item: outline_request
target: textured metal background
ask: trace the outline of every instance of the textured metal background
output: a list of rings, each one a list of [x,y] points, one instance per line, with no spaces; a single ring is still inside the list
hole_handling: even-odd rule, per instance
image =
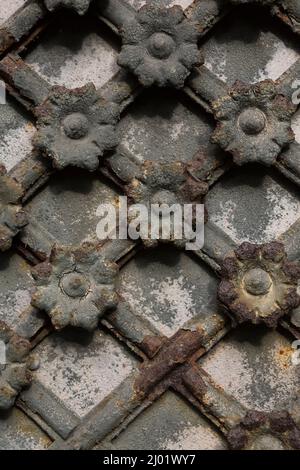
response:
[[[241,433],[261,435],[257,446],[290,448],[300,446],[299,367],[292,364],[292,342],[300,336],[299,310],[282,318],[275,329],[249,324],[236,325],[218,304],[217,295],[221,263],[226,253],[244,242],[267,243],[280,238],[290,259],[299,261],[300,247],[300,118],[299,110],[291,119],[296,141],[285,148],[271,168],[258,164],[240,167],[232,165],[232,157],[210,140],[216,124],[210,103],[225,94],[237,79],[252,84],[269,78],[275,81],[290,99],[292,80],[300,79],[299,40],[299,9],[296,2],[280,2],[272,9],[258,5],[233,5],[224,0],[191,0],[160,1],[164,6],[181,5],[189,18],[196,22],[200,37],[199,45],[204,54],[204,65],[194,69],[183,89],[141,87],[135,77],[116,64],[121,44],[118,32],[125,18],[145,3],[138,0],[95,0],[84,17],[65,9],[50,14],[41,1],[0,0],[0,72],[8,87],[7,104],[0,107],[0,161],[6,166],[10,177],[23,188],[22,202],[30,221],[14,240],[12,248],[0,254],[0,319],[19,334],[28,338],[40,365],[33,374],[32,384],[19,395],[12,409],[0,412],[0,448],[29,449],[225,449],[236,445]],[[96,209],[101,202],[113,202],[146,159],[156,162],[196,162],[197,175],[210,186],[205,200],[208,216],[205,245],[202,251],[191,254],[169,245],[148,249],[128,241],[107,243],[102,249],[121,267],[116,284],[120,300],[116,310],[103,316],[98,329],[91,333],[68,328],[56,333],[46,314],[30,305],[33,286],[32,267],[48,257],[54,244],[77,245],[95,234],[97,222]],[[91,81],[104,97],[120,105],[122,112],[119,124],[120,143],[95,172],[67,168],[59,172],[52,167],[51,162],[31,147],[36,125],[34,110],[47,96],[51,86],[81,87]],[[282,416],[274,425],[239,427],[248,410],[271,413],[288,409],[294,421],[287,425]],[[285,8],[296,8],[293,16]]]

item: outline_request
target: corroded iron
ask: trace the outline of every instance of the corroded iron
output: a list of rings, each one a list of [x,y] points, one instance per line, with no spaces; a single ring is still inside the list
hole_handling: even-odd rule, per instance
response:
[[[291,120],[296,108],[288,99],[277,93],[275,83],[269,79],[254,85],[248,85],[238,82],[229,90],[229,94],[212,103],[212,107],[217,123],[217,127],[212,136],[212,141],[219,144],[223,149],[231,153],[236,164],[241,165],[252,162],[258,162],[268,166],[273,165],[281,150],[294,141],[294,135],[291,126]]]
[[[197,46],[198,33],[196,27],[186,19],[182,7],[163,8],[151,3],[141,8],[136,14],[135,18],[123,24],[121,33],[123,44],[118,60],[119,65],[127,68],[136,75],[144,86],[150,86],[154,84],[160,86],[172,86],[176,88],[182,87],[192,68],[203,61]]]
[[[45,0],[45,4],[49,11],[53,11],[57,9],[58,8],[66,8],[74,10],[80,15],[84,15],[87,12],[91,2],[91,0]]]
[[[209,430],[217,426],[226,448],[299,448],[299,405],[282,412],[245,412],[242,393],[234,397],[198,365],[199,361],[210,356],[208,351],[218,343],[221,350],[224,336],[233,328],[228,318],[233,316],[240,322],[249,321],[275,327],[279,324],[295,338],[299,338],[299,297],[296,291],[300,275],[298,262],[299,256],[299,234],[295,227],[284,237],[284,245],[275,242],[262,245],[244,244],[227,256],[237,243],[208,217],[205,247],[194,256],[199,261],[199,275],[193,285],[201,297],[201,290],[210,289],[212,306],[197,309],[197,313],[170,335],[162,331],[156,310],[147,306],[140,312],[134,302],[141,292],[134,292],[132,304],[116,293],[118,266],[122,269],[132,260],[142,270],[143,246],[132,241],[118,240],[101,246],[93,243],[62,247],[59,235],[45,221],[52,208],[51,204],[38,223],[29,211],[30,223],[15,241],[22,263],[22,273],[32,282],[28,263],[35,265],[32,271],[37,285],[30,305],[23,311],[14,328],[22,336],[24,331],[32,343],[0,324],[0,334],[8,346],[8,363],[0,369],[0,409],[11,408],[18,393],[28,384],[35,365],[29,355],[30,346],[40,349],[48,361],[30,389],[23,392],[17,410],[39,430],[57,438],[44,445],[64,449],[84,449],[117,446],[118,436],[131,431],[131,422],[143,419],[146,405],[150,412],[174,390],[184,406],[187,399],[193,409],[206,416]],[[275,166],[283,176],[300,185],[299,145],[292,140],[291,119],[296,109],[289,100],[291,85],[299,76],[299,65],[295,64],[274,82],[267,81],[253,85],[237,84],[232,88],[217,77],[212,67],[202,65],[203,59],[196,43],[236,4],[264,4],[294,31],[299,33],[299,6],[296,0],[273,1],[269,0],[195,1],[184,13],[181,7],[164,8],[149,3],[138,12],[124,0],[44,0],[30,0],[0,28],[0,53],[5,55],[0,64],[0,74],[8,86],[8,91],[29,111],[36,112],[38,129],[34,142],[34,150],[13,168],[8,177],[3,169],[0,175],[0,236],[1,251],[10,247],[12,238],[23,226],[21,203],[40,198],[50,175],[69,165],[95,171],[100,164],[101,177],[95,172],[93,181],[108,190],[115,184],[136,203],[200,203],[207,191],[232,165],[229,157],[214,146],[208,152],[204,142],[188,164],[185,151],[168,163],[145,161],[146,156],[136,154],[127,134],[115,154],[104,160],[106,150],[111,150],[118,142],[115,131],[119,116],[147,86],[154,85],[180,88],[194,103],[186,103],[178,92],[170,91],[187,115],[212,111],[219,124],[213,138],[222,148],[232,153],[236,164],[256,162]],[[52,11],[59,7],[71,8],[82,16],[90,8],[88,15],[104,21],[124,41],[118,63],[123,67],[98,91],[92,84],[73,90],[51,86],[27,62],[27,49],[47,28],[47,22],[54,18],[44,6]],[[67,374],[76,375],[76,363],[84,357],[84,375],[89,373],[88,363],[96,352],[90,354],[83,331],[69,327],[63,334],[55,333],[39,310],[47,312],[56,330],[70,325],[93,331],[102,338],[96,345],[101,351],[104,332],[115,342],[113,367],[109,362],[109,349],[106,345],[96,367],[108,361],[103,380],[113,382],[112,392],[99,400],[97,388],[95,402],[83,418],[68,404],[75,389],[77,403],[83,400]],[[191,297],[180,299],[175,285],[183,277],[162,279],[158,261],[157,278],[149,279],[162,298],[167,291],[166,303],[174,295],[179,306],[176,316],[193,310]],[[122,342],[144,362],[141,367],[134,366],[117,387],[110,375],[111,367],[121,370]],[[276,365],[297,375],[297,368],[290,365],[293,348],[287,345],[271,358]],[[69,381],[63,391],[71,390],[66,403],[54,393],[67,376]],[[47,383],[53,357],[55,365],[55,391],[43,383],[43,373]],[[212,272],[207,285],[200,288],[203,273],[200,264],[207,264]],[[224,309],[217,309],[214,273],[222,276],[218,295]],[[1,255],[4,277],[10,263],[10,254]],[[178,274],[189,255],[180,251],[181,260],[176,266]],[[20,303],[27,300],[28,292],[20,286],[18,292]],[[89,174],[82,172],[86,187],[85,200],[89,197]],[[135,109],[128,109],[129,119],[140,121]],[[74,348],[76,355],[69,370],[69,348]],[[253,338],[260,334],[260,327],[251,327]],[[210,126],[209,119],[203,118],[203,129]],[[229,351],[237,355],[244,352],[235,347]],[[47,257],[56,242],[49,260],[37,264]],[[181,133],[180,121],[173,133]],[[246,400],[256,399],[253,390]],[[275,333],[283,340],[282,330],[278,329]],[[173,312],[168,303],[166,317]],[[171,262],[177,263],[177,249]],[[247,343],[242,336],[239,348]],[[64,194],[56,198],[64,203]],[[270,406],[276,399],[270,395]],[[79,337],[80,355],[76,344]],[[108,197],[115,205],[115,197]],[[148,93],[159,93],[155,88]]]
[[[11,246],[13,237],[27,224],[27,218],[25,213],[19,203],[23,193],[22,187],[8,175],[4,166],[0,165],[0,251],[7,251]]]
[[[87,169],[91,171],[96,170],[99,164],[99,157],[103,157],[104,151],[113,149],[117,144],[115,125],[119,117],[119,109],[117,105],[107,102],[100,98],[93,84],[89,84],[80,88],[69,90],[63,87],[54,87],[49,96],[35,111],[38,119],[37,124],[38,130],[33,142],[34,146],[52,159],[55,167],[60,169],[70,165]]]
[[[32,298],[32,304],[36,307],[47,312],[51,319],[52,323],[56,329],[61,329],[69,325],[83,328],[87,330],[93,330],[97,327],[99,320],[107,310],[113,309],[117,304],[118,299],[115,290],[115,279],[118,269],[116,264],[102,257],[97,245],[87,242],[80,247],[54,247],[49,260],[36,266],[32,272],[38,286]]]
[[[191,176],[189,172],[189,165],[179,162],[169,163],[159,163],[151,161],[145,161],[141,167],[140,172],[125,188],[126,194],[137,204],[143,204],[147,207],[149,212],[151,211],[151,205],[166,205],[170,207],[175,204],[181,205],[182,209],[184,204],[194,204],[201,203],[202,198],[208,192],[208,184]],[[185,240],[174,240],[174,225],[172,225],[170,232],[170,240],[160,239],[160,241],[172,241],[179,246],[185,243]],[[158,241],[151,239],[150,234],[148,239],[142,239],[146,245],[151,247],[157,245]],[[160,215],[164,216],[163,209]]]
[[[287,411],[275,411],[271,413],[267,413],[256,411],[249,411],[238,426],[233,428],[229,431],[228,438],[230,446],[234,449],[257,450],[271,450],[300,449],[300,430],[290,415]]]
[[[256,245],[245,242],[235,250],[234,254],[225,258],[222,268],[222,279],[218,291],[218,297],[222,304],[237,318],[238,322],[250,321],[254,323],[264,323],[268,326],[276,327],[278,319],[300,305],[300,298],[297,293],[297,285],[300,278],[300,265],[295,262],[288,261],[283,245],[277,241],[262,245]]]
[[[0,342],[5,345],[5,364],[0,364],[0,410],[6,410],[12,407],[17,396],[23,388],[29,385],[32,377],[31,370],[35,369],[35,366],[29,354],[31,349],[29,341],[19,336],[2,321],[0,321]]]

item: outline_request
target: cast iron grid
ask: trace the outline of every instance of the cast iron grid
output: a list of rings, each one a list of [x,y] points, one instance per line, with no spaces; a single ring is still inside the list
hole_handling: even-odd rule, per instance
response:
[[[1,412],[1,447],[57,448],[61,449],[120,448],[217,448],[257,446],[294,448],[299,446],[299,408],[297,403],[299,388],[299,368],[291,365],[291,342],[299,337],[296,312],[293,324],[287,316],[280,319],[276,331],[268,332],[257,327],[238,327],[218,306],[216,280],[221,274],[220,266],[226,254],[236,248],[241,242],[225,233],[217,222],[211,221],[209,210],[204,249],[192,256],[171,247],[152,248],[147,255],[141,243],[113,241],[102,245],[101,254],[119,265],[119,304],[117,309],[101,318],[99,330],[93,334],[68,331],[59,335],[54,333],[48,317],[33,307],[25,308],[18,320],[3,310],[1,317],[19,334],[29,339],[41,363],[31,386],[19,396],[12,411]],[[83,195],[79,203],[82,209],[90,189],[82,181],[88,173],[67,171],[57,173],[50,161],[35,151],[15,165],[8,174],[23,192],[22,202],[29,212],[30,222],[20,233],[8,255],[1,255],[3,285],[10,282],[11,270],[17,273],[16,285],[24,292],[34,285],[29,270],[48,257],[54,244],[63,244],[63,231],[56,230],[59,218],[52,210],[65,185]],[[26,62],[27,50],[35,44],[43,32],[59,19],[56,13],[49,13],[40,1],[30,1],[23,6],[1,27],[1,54],[0,71],[9,92],[30,114],[49,96],[51,85]],[[113,201],[117,194],[123,194],[133,177],[140,173],[141,160],[122,144],[101,165],[90,186],[96,189],[95,204],[99,204],[98,197]],[[183,316],[175,316],[175,326],[165,322],[166,311],[151,313],[151,292],[156,288],[151,269],[159,276],[165,276],[163,287],[156,295],[169,295],[168,305],[171,311],[173,291],[168,292],[169,276],[189,278],[200,304],[193,308],[187,303]],[[199,106],[199,112],[213,113],[212,103],[228,93],[228,86],[203,64],[195,68],[178,95],[187,95],[184,100],[192,100],[194,109]],[[207,195],[208,209],[212,207],[216,185],[231,174],[233,164],[230,156],[215,149],[204,155],[202,150],[182,159],[182,163],[189,163],[192,174],[211,188]],[[123,116],[144,91],[134,76],[120,69],[99,91],[104,98],[120,106]],[[231,12],[234,6],[222,0],[199,0],[191,4],[185,12],[196,23],[201,37],[206,36],[219,20]],[[125,20],[135,12],[127,2],[119,0],[93,1],[88,16],[99,21],[99,28],[111,28],[117,35]],[[281,172],[284,186],[288,178],[292,182],[287,191],[296,195],[300,179],[299,143],[293,143],[273,162],[275,179]],[[295,221],[280,237],[291,260],[299,260],[299,221]],[[300,75],[300,63],[297,59],[276,82],[278,89],[290,99],[293,83]],[[296,15],[287,14],[285,2],[278,2],[271,10],[297,33],[299,28]],[[82,220],[83,229],[79,235],[67,226],[67,244],[79,244],[92,228]],[[252,376],[246,380],[247,369],[235,375],[235,370],[248,356],[252,358]],[[260,406],[251,406],[250,394],[255,392],[255,381],[262,381],[263,386],[257,385],[257,393],[266,395]],[[63,194],[67,208],[61,217],[66,219],[74,197]],[[159,97],[173,100],[175,96],[155,90]],[[57,184],[56,191],[43,193],[51,182]],[[138,292],[146,283],[150,281],[148,292]],[[157,265],[169,267],[157,274]],[[141,283],[138,278],[143,269],[147,269]],[[265,380],[268,369],[272,369],[272,375]],[[254,388],[245,394],[243,387]],[[237,358],[240,349],[244,359]],[[277,386],[284,389],[278,395]],[[252,434],[258,437],[252,444]],[[66,383],[61,389],[60,380]]]

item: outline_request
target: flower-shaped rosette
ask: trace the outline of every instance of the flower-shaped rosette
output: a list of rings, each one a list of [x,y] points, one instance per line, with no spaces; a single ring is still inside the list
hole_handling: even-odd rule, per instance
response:
[[[97,328],[99,320],[107,311],[116,307],[118,298],[115,289],[115,280],[118,269],[117,265],[102,257],[97,246],[93,243],[84,243],[80,248],[54,246],[49,260],[34,267],[32,273],[38,285],[32,297],[32,305],[45,312],[50,316],[53,326],[57,329],[61,329],[69,325],[82,328],[91,331]]]
[[[177,6],[166,8],[150,4],[142,7],[136,14],[135,18],[125,23],[121,31],[123,43],[122,49],[117,62],[135,74],[143,85],[147,87],[154,84],[160,86],[171,86],[177,88],[183,87],[185,81],[194,66],[201,64],[203,60],[197,45],[198,33],[194,24],[187,20],[181,7]]]
[[[103,157],[104,151],[113,149],[117,144],[117,139],[115,126],[119,117],[119,107],[100,98],[93,84],[88,84],[80,88],[70,90],[63,87],[53,87],[48,97],[43,104],[36,108],[38,130],[33,139],[34,147],[53,159],[54,166],[61,169],[69,165],[80,167],[93,171],[99,166],[99,157]]]
[[[290,312],[299,305],[300,299],[297,293],[297,286],[300,275],[300,265],[295,262],[288,261],[283,245],[277,241],[262,245],[256,245],[245,242],[236,249],[234,255],[226,257],[222,266],[222,280],[219,286],[218,295],[220,301],[229,312],[233,314],[240,323],[249,321],[255,324],[263,323],[270,327],[275,327],[280,317]]]
[[[34,365],[29,355],[30,351],[30,345],[29,341],[21,337],[15,333],[2,321],[0,321],[1,358],[4,363],[0,365],[0,410],[6,410],[12,407],[17,396],[23,388],[29,385],[32,377],[30,371],[34,369]],[[4,356],[4,362],[2,358],[2,353]]]
[[[232,153],[234,162],[238,165],[254,162],[258,162],[268,166],[274,164],[282,148],[294,141],[294,134],[291,128],[291,118],[297,108],[285,97],[277,93],[275,83],[269,79],[253,85],[246,85],[240,82],[236,82],[227,95],[213,102],[212,107],[214,115],[217,121],[217,126],[212,136],[212,141],[218,144],[225,150]]]
[[[91,0],[45,0],[45,4],[49,11],[53,11],[57,9],[58,8],[66,8],[74,10],[80,15],[84,15],[87,12],[91,2]]]
[[[183,246],[187,240],[174,237],[175,233],[175,218],[170,217],[170,209],[172,205],[179,205],[183,215],[183,204],[192,204],[193,212],[195,216],[194,208],[196,204],[201,202],[202,198],[208,191],[208,184],[190,175],[188,169],[190,165],[179,162],[169,163],[159,163],[151,161],[145,161],[142,166],[138,175],[125,187],[125,191],[128,197],[136,204],[142,204],[146,206],[148,210],[148,220],[151,220],[151,211],[156,210],[154,204],[157,208],[157,214],[162,222],[165,216],[171,223],[170,232],[170,237],[164,238],[160,231],[158,240],[152,239],[150,225],[146,238],[141,232],[141,237],[145,245],[151,247],[156,246],[159,241],[166,243],[172,242],[179,247]],[[135,217],[135,213],[128,210],[131,216]]]
[[[0,165],[0,251],[7,251],[11,246],[13,237],[26,225],[27,221],[25,213],[22,208],[18,203],[22,197],[23,191],[20,185],[14,180],[8,176],[4,167],[5,166]]]
[[[300,430],[288,412],[284,411],[278,411],[270,413],[266,413],[257,411],[249,411],[239,424],[230,430],[227,437],[230,447],[235,450],[285,450],[300,449]]]

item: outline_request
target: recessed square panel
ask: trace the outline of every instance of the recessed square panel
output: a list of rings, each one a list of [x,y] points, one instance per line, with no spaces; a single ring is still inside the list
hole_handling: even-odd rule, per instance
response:
[[[55,174],[50,180],[46,187],[41,190],[26,207],[30,217],[34,218],[58,243],[75,245],[81,243],[84,239],[96,237],[96,228],[100,219],[96,214],[97,209],[100,204],[113,203],[118,194],[108,180],[104,180],[99,174],[95,173],[91,174],[86,171],[68,170]]]
[[[95,18],[86,17],[82,18],[67,12],[60,12],[55,21],[46,31],[38,44],[26,55],[25,60],[36,72],[52,85],[58,85],[73,88],[84,86],[87,82],[93,82],[96,87],[101,87],[119,70],[116,62],[118,42],[115,36],[107,30],[105,26],[100,27]]]
[[[214,315],[218,315],[218,308],[216,298],[217,280],[208,268],[184,253],[178,251],[171,247],[161,247],[157,249],[141,252],[122,269],[119,281],[119,291],[121,295],[130,305],[134,313],[150,322],[158,332],[167,336],[171,336],[185,325],[196,319],[204,323]]]
[[[217,385],[221,386],[225,391],[249,409],[268,411],[276,409],[286,409],[286,405],[299,392],[300,380],[300,366],[293,365],[292,358],[295,351],[292,346],[292,340],[286,338],[276,331],[271,331],[261,327],[251,326],[241,326],[231,333],[203,358],[199,362],[205,371],[209,373]]]
[[[223,230],[238,244],[247,241],[253,243],[263,243],[271,241],[277,238],[287,230],[300,216],[300,200],[297,188],[273,171],[268,171],[260,166],[249,167],[232,171],[220,180],[207,196],[206,203],[209,219]]]
[[[127,449],[141,450],[145,449],[150,450],[168,450],[172,451],[189,450],[219,450],[227,448],[225,442],[217,430],[210,424],[195,410],[181,398],[171,392],[166,392],[162,397],[134,420],[125,431],[120,434],[113,442],[114,448],[122,450]]]
[[[112,337],[101,331],[96,331],[94,336],[73,331],[62,333],[55,333],[43,341],[35,350],[40,360],[40,367],[35,375],[35,379],[56,396],[65,406],[69,410],[79,417],[83,417],[95,406],[104,399],[127,377],[133,372],[138,361],[132,356]]]
[[[0,23],[4,22],[11,16],[21,7],[25,4],[26,0],[1,0],[0,5]]]
[[[268,78],[276,81],[299,57],[299,41],[286,27],[279,23],[277,19],[273,18],[269,11],[258,6],[244,6],[236,8],[217,25],[208,39],[204,39],[203,49],[205,57],[205,65],[221,79],[231,85],[237,80],[241,80],[247,83],[254,83]]]
[[[171,90],[161,90],[157,89],[144,91],[141,95],[128,110],[119,125],[121,136],[121,143],[140,161],[148,160],[166,162],[179,161],[186,162],[192,160],[197,154],[204,155],[213,163],[221,153],[217,145],[211,144],[209,140],[214,127],[213,119],[183,95],[179,95]]]

